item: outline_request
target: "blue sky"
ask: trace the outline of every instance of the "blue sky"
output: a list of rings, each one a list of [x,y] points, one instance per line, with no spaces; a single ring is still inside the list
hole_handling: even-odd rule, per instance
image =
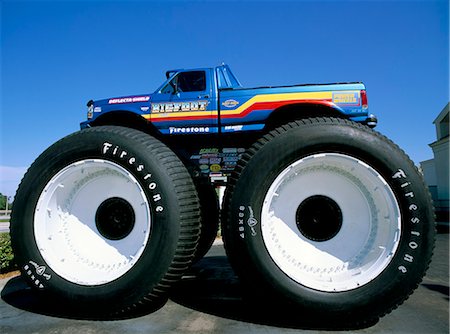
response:
[[[163,80],[165,69],[214,66],[224,62],[230,65],[244,86],[363,81],[367,88],[370,111],[379,117],[378,130],[396,142],[418,163],[433,156],[428,145],[435,140],[435,130],[432,122],[449,100],[449,1],[227,1],[12,1],[2,0],[1,5],[1,35],[0,192],[11,196],[26,169],[40,153],[57,140],[79,129],[79,123],[87,117],[85,104],[89,100],[123,95],[153,92]]]

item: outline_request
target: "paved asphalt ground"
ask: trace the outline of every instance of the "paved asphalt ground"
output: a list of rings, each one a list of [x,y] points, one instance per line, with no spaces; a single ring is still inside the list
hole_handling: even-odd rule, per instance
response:
[[[426,277],[414,294],[399,308],[381,319],[378,323],[366,328],[347,330],[332,328],[323,323],[306,325],[300,314],[287,317],[283,314],[264,315],[260,310],[246,306],[242,301],[239,282],[230,267],[224,252],[221,242],[217,242],[210,251],[175,288],[169,301],[160,309],[153,313],[124,320],[100,321],[82,320],[66,311],[63,305],[54,305],[47,303],[27,287],[20,277],[0,280],[1,299],[0,304],[0,334],[19,333],[65,333],[69,334],[156,333],[230,333],[234,334],[245,333],[371,333],[449,333],[449,233],[438,234],[434,259]]]

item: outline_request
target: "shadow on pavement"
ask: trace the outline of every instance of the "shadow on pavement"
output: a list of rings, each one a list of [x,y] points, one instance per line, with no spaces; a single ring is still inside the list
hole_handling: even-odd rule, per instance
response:
[[[9,280],[1,292],[1,298],[7,303],[16,308],[34,313],[46,315],[50,315],[59,317],[63,317],[63,307],[47,300],[45,297],[33,289],[29,288],[25,281],[20,277],[15,277]]]
[[[233,271],[226,256],[210,256],[204,258],[192,267],[190,271],[173,287],[170,298],[174,302],[187,308],[220,317],[250,323],[286,328],[302,329],[331,330],[361,329],[373,326],[376,322],[355,326],[344,326],[325,322],[320,318],[320,314],[316,317],[310,315],[306,316],[293,309],[282,309],[273,307],[269,302],[261,304],[250,303],[247,299],[243,299],[243,291],[240,283]],[[1,292],[1,298],[8,304],[16,308],[33,313],[60,318],[83,320],[112,320],[131,319],[151,314],[164,305],[160,305],[157,309],[136,311],[122,316],[97,317],[80,313],[80,311],[52,300],[35,290],[28,287],[24,280],[18,276],[9,280]]]
[[[439,293],[442,294],[447,301],[450,300],[449,295],[450,295],[450,291],[449,286],[447,286],[436,284],[426,284],[422,283],[421,285],[427,288],[428,289]]]
[[[270,301],[258,304],[249,302],[248,298],[243,298],[244,294],[239,280],[233,271],[226,256],[217,256],[213,257],[206,257],[193,266],[189,274],[176,284],[171,293],[170,299],[175,302],[188,308],[224,318],[257,324],[286,328],[309,330],[342,330],[367,328],[373,326],[376,322],[356,326],[350,325],[344,326],[325,322],[319,315],[313,318],[310,314],[304,316],[295,309],[280,309],[279,305],[273,308]]]
[[[1,299],[8,304],[18,309],[37,314],[60,318],[79,320],[121,320],[140,317],[155,312],[167,303],[164,301],[159,305],[150,309],[141,309],[137,310],[132,313],[116,315],[98,316],[91,313],[84,313],[80,307],[76,308],[72,308],[66,304],[62,304],[56,300],[52,300],[49,296],[29,287],[21,277],[15,277],[9,280],[1,292]]]

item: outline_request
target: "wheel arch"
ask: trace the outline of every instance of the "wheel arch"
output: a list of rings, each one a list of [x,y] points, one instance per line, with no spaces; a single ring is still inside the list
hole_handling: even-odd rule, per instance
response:
[[[115,111],[110,111],[99,116],[90,124],[94,127],[98,126],[111,125],[121,126],[138,130],[155,136],[159,135],[159,132],[154,125],[149,122],[141,116],[133,112],[124,110],[113,110]]]
[[[330,117],[348,119],[343,110],[336,106],[330,103],[297,103],[293,104],[285,105],[274,110],[266,121],[265,130],[272,130],[284,124],[297,120],[314,117]]]

